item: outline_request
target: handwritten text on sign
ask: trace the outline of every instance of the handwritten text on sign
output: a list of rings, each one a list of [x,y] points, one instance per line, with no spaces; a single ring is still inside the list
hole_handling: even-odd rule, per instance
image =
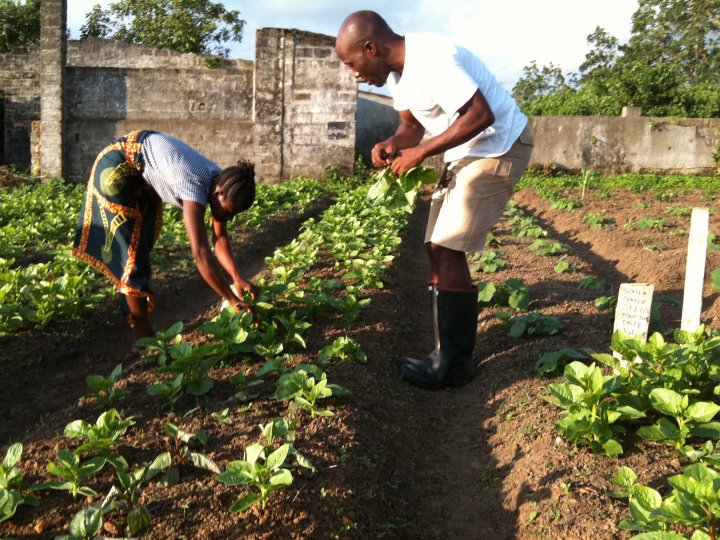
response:
[[[618,300],[615,313],[614,327],[613,331],[619,330],[633,337],[641,337],[644,341],[647,337],[651,312],[652,297],[654,287],[652,284],[634,283],[625,283],[620,285]]]

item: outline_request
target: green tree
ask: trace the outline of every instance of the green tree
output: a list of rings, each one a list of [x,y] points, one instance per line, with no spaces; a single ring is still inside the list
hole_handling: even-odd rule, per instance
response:
[[[523,74],[516,84],[513,90],[513,94],[518,101],[525,103],[536,99],[541,96],[558,92],[567,87],[564,75],[559,67],[551,63],[539,69],[535,60],[531,64],[523,68]]]
[[[81,39],[89,36],[110,38],[136,44],[143,44],[186,52],[205,54],[216,54],[227,57],[230,50],[224,45],[231,41],[241,42],[245,23],[237,10],[228,11],[222,4],[200,0],[119,0],[110,4],[109,9],[102,9],[97,5],[86,16],[86,22],[81,31]]]
[[[40,37],[40,0],[0,0],[0,53],[9,52],[15,48],[34,44],[38,42]]]
[[[617,39],[598,26],[586,39],[591,48],[577,74],[570,74],[567,78],[569,85],[554,89],[556,65],[539,69],[534,63],[527,67],[513,92],[523,109],[530,114],[550,114],[554,115],[585,114],[618,115],[623,105],[639,106],[650,116],[720,117],[720,86],[717,82],[720,71],[720,0],[639,0],[639,6],[633,16],[631,37],[626,44],[619,44]],[[526,92],[528,87],[551,90],[533,93]]]

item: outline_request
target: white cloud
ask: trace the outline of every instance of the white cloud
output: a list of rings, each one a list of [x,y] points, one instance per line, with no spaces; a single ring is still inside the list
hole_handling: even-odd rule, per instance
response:
[[[416,31],[437,31],[448,35],[479,55],[509,91],[522,73],[522,68],[534,60],[540,65],[552,63],[560,66],[565,72],[576,71],[587,51],[586,37],[599,25],[623,42],[630,36],[631,16],[637,8],[637,0],[506,0],[501,2],[493,0],[397,0],[392,3],[376,0],[348,0],[341,2],[330,0],[307,2],[295,0],[227,0],[223,3],[229,9],[238,9],[246,22],[243,42],[231,46],[231,56],[252,59],[254,55],[255,31],[263,27],[295,28],[308,31],[334,35],[345,16],[357,9],[377,10],[399,34]],[[112,0],[70,0],[68,11],[68,23],[72,37],[77,38],[86,15],[97,2],[106,7]]]

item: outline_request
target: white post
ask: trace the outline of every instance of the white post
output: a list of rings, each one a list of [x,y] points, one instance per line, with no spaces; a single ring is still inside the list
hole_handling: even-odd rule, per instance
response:
[[[694,208],[692,212],[691,223],[688,245],[688,254],[686,266],[681,324],[681,330],[693,332],[699,327],[702,306],[703,286],[706,257],[706,253],[709,223],[709,211],[705,208]]]

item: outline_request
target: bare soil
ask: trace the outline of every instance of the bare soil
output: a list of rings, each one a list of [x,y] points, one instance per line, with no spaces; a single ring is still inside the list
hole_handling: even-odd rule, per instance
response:
[[[555,211],[531,189],[515,194],[521,206],[537,215],[550,237],[570,245],[575,272],[554,273],[557,258],[537,256],[526,248],[532,240],[512,236],[505,220],[495,230],[507,267],[494,274],[476,274],[476,279],[501,283],[511,277],[522,278],[530,287],[534,311],[559,317],[567,327],[556,335],[531,339],[513,338],[491,309],[481,311],[478,321],[478,377],[465,388],[424,392],[402,381],[395,361],[402,355],[425,355],[433,346],[429,297],[424,283],[430,273],[421,243],[429,204],[426,197],[411,217],[384,289],[377,290],[358,321],[348,324],[332,316],[314,325],[307,335],[308,351],[316,351],[339,335],[348,335],[361,343],[369,359],[368,365],[346,364],[331,367],[329,380],[352,389],[352,395],[331,402],[335,417],[313,419],[302,413],[295,446],[312,460],[318,470],[314,476],[297,472],[294,484],[274,495],[265,511],[255,509],[239,514],[227,511],[240,492],[215,481],[212,474],[192,468],[182,469],[182,482],[172,487],[153,481],[142,497],[152,513],[152,525],[141,537],[149,539],[311,538],[496,539],[556,538],[569,539],[629,538],[616,524],[628,515],[625,503],[609,497],[610,479],[621,465],[633,467],[641,481],[667,493],[666,477],[678,471],[681,464],[667,447],[635,440],[624,440],[625,454],[619,459],[602,458],[557,438],[554,426],[559,411],[540,398],[553,378],[541,378],[531,370],[540,353],[566,347],[608,351],[613,313],[599,311],[593,303],[596,296],[614,294],[622,282],[646,282],[655,284],[655,298],[682,297],[686,236],[670,234],[670,230],[689,229],[689,218],[667,218],[663,204],[643,194],[618,193],[606,200],[586,193],[583,208],[572,213]],[[241,457],[244,447],[258,438],[257,425],[287,413],[286,405],[260,398],[244,413],[227,379],[238,371],[251,372],[256,366],[240,365],[214,370],[215,389],[201,398],[184,397],[169,418],[144,388],[157,380],[152,361],[130,356],[130,332],[107,306],[74,326],[11,336],[0,341],[0,444],[21,441],[25,446],[22,464],[26,484],[51,480],[44,467],[70,442],[61,435],[66,422],[79,418],[94,420],[105,408],[88,396],[84,380],[89,373],[108,373],[120,361],[126,367],[121,385],[133,393],[121,406],[125,414],[138,416],[119,450],[132,464],[149,460],[166,449],[162,426],[169,420],[189,431],[202,427],[208,434],[208,445],[201,450],[221,465]],[[181,273],[172,280],[166,279],[157,292],[156,327],[163,328],[180,319],[191,331],[216,310],[216,296],[192,273]],[[41,508],[21,507],[11,521],[0,524],[0,536],[46,539],[64,533],[73,514],[88,503],[61,492],[44,492]],[[301,218],[272,222],[260,232],[241,235],[237,257],[248,276],[261,272],[264,257],[295,236]],[[663,230],[624,230],[624,222],[644,215],[666,218],[673,223]],[[707,286],[702,320],[716,327],[720,318],[718,294]],[[594,229],[581,219],[584,214],[603,211],[615,218],[615,225]],[[592,275],[606,280],[603,292],[577,288],[579,279]],[[677,326],[680,310],[668,302],[663,309],[663,326]],[[92,484],[100,493],[108,490],[114,478],[108,469]],[[233,425],[215,423],[210,413],[229,407]],[[699,194],[681,195],[672,204],[702,204]],[[106,535],[119,535],[116,515],[107,514]],[[720,252],[710,251],[706,274],[720,266]],[[309,354],[297,353],[296,362],[315,360]],[[718,231],[717,216],[711,214],[711,230]],[[652,207],[639,209],[638,202],[654,202]]]

